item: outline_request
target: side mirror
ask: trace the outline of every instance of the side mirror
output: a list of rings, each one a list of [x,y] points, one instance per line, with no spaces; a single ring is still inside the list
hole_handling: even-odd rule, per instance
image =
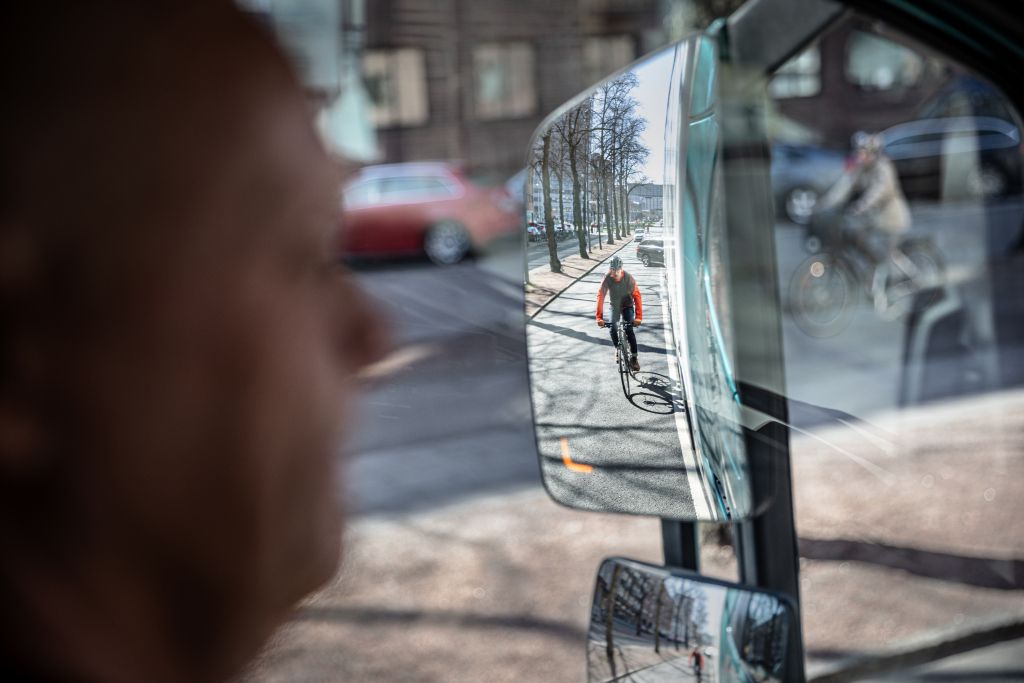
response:
[[[602,565],[597,576],[588,637],[588,682],[593,683],[620,681],[704,680],[718,683],[787,681],[787,643],[797,615],[791,602],[784,596],[622,559],[608,559]]]
[[[738,393],[732,371],[732,342],[727,321],[730,310],[720,161],[721,151],[716,38],[700,33],[640,61],[569,102],[538,129],[530,153],[525,195],[528,219],[575,226],[570,240],[561,242],[552,232],[527,246],[528,355],[536,433],[545,485],[553,499],[575,508],[657,516],[676,520],[737,521],[750,517],[753,509]],[[646,219],[652,222],[641,243],[635,240],[632,226]]]

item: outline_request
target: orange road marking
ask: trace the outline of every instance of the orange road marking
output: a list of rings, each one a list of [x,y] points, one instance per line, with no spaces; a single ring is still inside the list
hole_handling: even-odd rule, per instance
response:
[[[566,437],[562,437],[560,438],[563,461],[567,469],[575,472],[588,473],[592,471],[593,467],[589,465],[575,463],[570,457],[568,441]]]

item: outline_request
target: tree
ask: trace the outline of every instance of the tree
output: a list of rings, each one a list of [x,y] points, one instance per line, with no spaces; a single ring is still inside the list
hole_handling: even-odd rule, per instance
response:
[[[549,130],[541,138],[541,165],[542,188],[546,228],[545,235],[549,253],[549,264],[551,271],[557,273],[561,273],[561,263],[558,256],[553,227],[554,222],[550,192],[551,139],[553,131]]]
[[[589,259],[586,237],[581,220],[582,211],[581,202],[581,191],[582,187],[579,164],[580,155],[585,148],[585,144],[590,134],[591,102],[588,100],[564,114],[552,127],[564,146],[569,165],[569,169],[573,186],[573,211],[574,225],[578,243],[580,258]]]

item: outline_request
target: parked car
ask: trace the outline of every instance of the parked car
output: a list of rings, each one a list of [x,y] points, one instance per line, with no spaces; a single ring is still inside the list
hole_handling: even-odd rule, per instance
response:
[[[567,240],[573,237],[575,230],[575,226],[567,223],[564,223],[555,225],[555,238],[560,241]]]
[[[904,194],[909,198],[932,199],[992,198],[1021,193],[1022,181],[1020,132],[1015,124],[1003,118],[983,116],[958,116],[920,119],[892,126],[881,133],[887,154],[895,164]]]
[[[635,242],[639,243],[643,240],[646,233],[644,228],[637,228],[634,233],[634,238]]]
[[[396,255],[422,252],[437,264],[454,264],[498,237],[517,233],[521,224],[519,205],[504,188],[485,188],[471,181],[457,165],[445,162],[414,162],[410,163],[370,166],[363,169],[345,186],[342,224],[339,233],[338,248],[341,255]]]
[[[636,255],[646,268],[655,265],[664,265],[664,253],[663,240],[651,238],[638,243],[636,249]]]
[[[807,144],[796,144],[777,142],[772,147],[771,176],[776,208],[776,215],[793,223],[803,225],[807,223],[814,211],[820,197],[833,185],[843,172],[847,156],[845,152],[838,151]]]

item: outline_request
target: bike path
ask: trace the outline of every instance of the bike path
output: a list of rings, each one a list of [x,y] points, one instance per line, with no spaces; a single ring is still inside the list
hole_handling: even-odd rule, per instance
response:
[[[532,390],[540,453],[546,484],[556,499],[574,507],[681,519],[708,516],[709,505],[700,482],[686,424],[682,388],[674,364],[674,354],[666,340],[662,268],[644,268],[631,248],[618,251],[626,270],[636,278],[643,298],[643,325],[636,330],[641,367],[639,387],[634,380],[629,400],[623,392],[608,331],[597,327],[595,320],[597,290],[608,268],[603,264],[568,287],[528,324],[528,343],[531,362]],[[644,503],[642,508],[634,504],[642,490]]]

